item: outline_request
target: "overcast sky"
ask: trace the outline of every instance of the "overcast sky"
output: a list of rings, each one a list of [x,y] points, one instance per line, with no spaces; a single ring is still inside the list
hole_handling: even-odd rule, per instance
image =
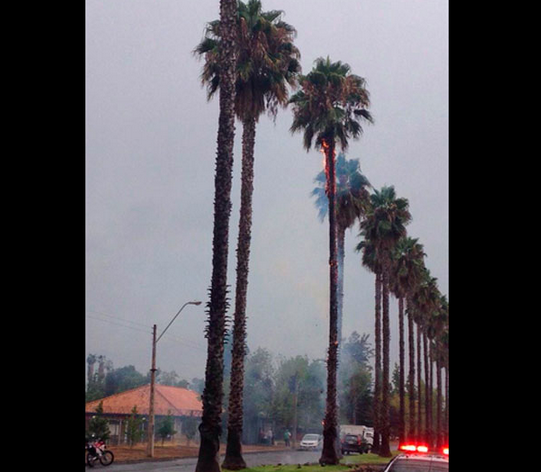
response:
[[[157,345],[157,366],[188,380],[205,377],[206,343],[203,332],[211,273],[215,153],[218,121],[218,98],[209,103],[200,82],[201,63],[192,56],[193,47],[201,40],[206,22],[219,18],[219,0],[86,0],[86,354],[104,355],[118,367],[133,365],[145,375],[150,367],[152,324],[158,324],[158,335],[187,300],[202,300],[202,306],[187,306]],[[354,73],[366,78],[375,124],[365,126],[361,140],[351,141],[347,157],[360,159],[362,171],[376,188],[393,184],[399,197],[408,198],[413,219],[407,231],[425,246],[427,267],[438,280],[440,291],[448,296],[448,235],[448,0],[322,0],[263,0],[263,10],[284,10],[284,20],[296,28],[303,72],[309,73],[315,59],[322,56],[348,63]],[[256,132],[252,243],[247,308],[248,348],[266,347],[276,355],[325,358],[328,335],[328,222],[320,223],[310,193],[315,175],[322,169],[322,156],[316,149],[308,153],[302,148],[302,134],[290,135],[292,114],[290,109],[279,112],[275,123],[262,116]],[[354,248],[359,240],[357,226],[346,234],[345,287],[343,332],[347,337],[353,330],[373,336],[374,276],[362,267]],[[229,281],[232,303],[234,299],[237,230],[240,193],[241,126],[237,122],[230,231]],[[397,357],[396,301],[392,299],[393,363]]]

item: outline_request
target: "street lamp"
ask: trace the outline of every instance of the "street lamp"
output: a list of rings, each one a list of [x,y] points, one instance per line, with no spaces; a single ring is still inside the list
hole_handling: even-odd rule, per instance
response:
[[[156,324],[153,325],[152,357],[151,372],[150,395],[149,415],[148,438],[148,457],[154,457],[154,395],[155,391],[156,353],[156,345],[166,331],[178,316],[183,309],[188,305],[200,305],[202,301],[191,301],[185,303],[180,309],[162,332],[156,340]]]

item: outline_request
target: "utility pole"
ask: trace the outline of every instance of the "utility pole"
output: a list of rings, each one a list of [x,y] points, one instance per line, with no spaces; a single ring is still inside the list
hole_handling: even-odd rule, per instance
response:
[[[151,372],[150,395],[149,417],[148,430],[148,457],[154,457],[154,432],[155,428],[154,423],[154,403],[155,387],[156,365],[156,331],[157,327],[155,323],[153,326],[152,355]]]
[[[191,301],[185,303],[176,314],[174,317],[162,332],[158,338],[156,338],[156,324],[153,325],[152,354],[151,372],[150,395],[149,415],[148,432],[148,440],[147,455],[154,458],[155,423],[154,406],[155,388],[156,364],[156,344],[178,316],[185,306],[190,305],[200,305],[202,301]]]

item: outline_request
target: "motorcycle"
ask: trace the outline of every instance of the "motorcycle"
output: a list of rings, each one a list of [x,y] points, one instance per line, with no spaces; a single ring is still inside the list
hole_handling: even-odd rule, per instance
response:
[[[93,467],[98,460],[103,466],[107,466],[113,463],[114,459],[114,455],[112,451],[106,449],[106,444],[102,439],[96,440],[91,439],[87,439],[85,448],[86,450],[86,463],[89,467]]]

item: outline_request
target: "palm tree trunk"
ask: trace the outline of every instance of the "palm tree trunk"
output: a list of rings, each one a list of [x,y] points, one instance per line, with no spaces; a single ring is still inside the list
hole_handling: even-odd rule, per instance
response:
[[[337,225],[337,243],[338,265],[337,296],[337,338],[338,342],[337,365],[337,379],[340,379],[341,353],[342,330],[343,320],[343,312],[344,282],[345,240],[345,228],[338,224]],[[336,447],[339,458],[342,458],[340,442],[340,430],[339,421],[337,420],[337,430]],[[337,395],[337,419],[340,417],[340,399]]]
[[[428,435],[429,439],[428,443],[432,448],[434,445],[434,430],[435,432],[433,413],[434,409],[433,407],[434,403],[433,398],[433,363],[434,365],[433,356],[433,350],[430,341],[429,341],[429,391],[428,389],[429,396],[428,400],[429,412],[429,418],[428,422],[429,426],[429,433]]]
[[[418,385],[417,394],[417,403],[418,401],[417,410],[417,441],[422,441],[425,436],[423,429],[422,414],[422,364],[421,360],[422,356],[421,335],[421,330],[419,324],[417,324],[417,381]]]
[[[429,362],[429,357],[428,348],[427,337],[426,333],[423,333],[423,341],[424,359],[425,381],[425,440],[429,445],[431,441],[431,429],[430,424],[431,420],[430,409],[430,385]]]
[[[222,44],[220,62],[220,108],[217,143],[215,182],[213,244],[212,271],[210,293],[210,300],[207,305],[208,311],[208,322],[206,334],[208,343],[205,376],[205,385],[202,397],[203,411],[202,420],[199,428],[201,440],[196,472],[220,472],[219,455],[221,428],[221,415],[223,395],[223,362],[226,312],[228,307],[227,296],[227,275],[229,224],[231,208],[231,193],[235,123],[234,107],[235,89],[235,25],[237,5],[235,0],[220,0],[220,20],[222,27]]]
[[[445,394],[446,392],[445,399],[445,443],[448,444],[449,442],[449,366],[447,361],[445,368]]]
[[[402,442],[405,438],[405,361],[405,349],[404,326],[404,298],[399,296],[399,375],[399,441]]]
[[[389,308],[389,271],[388,262],[384,262],[382,288],[383,292],[382,299],[383,308],[382,313],[382,333],[383,337],[382,354],[382,386],[381,431],[381,443],[379,453],[379,457],[391,457],[390,444],[390,385],[389,381],[390,377],[390,331]]]
[[[344,275],[345,245],[345,229],[341,225],[337,225],[337,243],[338,265],[338,276],[337,289],[338,293],[337,300],[337,328],[339,359],[340,361],[340,345],[342,338],[343,307],[344,289]]]
[[[241,199],[237,253],[237,274],[231,369],[230,388],[228,412],[228,431],[226,453],[222,467],[231,470],[239,470],[247,467],[242,455],[243,405],[244,375],[244,360],[246,352],[246,310],[252,219],[252,202],[254,167],[255,119],[249,118],[243,122],[243,134],[241,188]]]
[[[415,357],[414,334],[414,326],[412,313],[410,311],[410,303],[408,298],[407,303],[408,331],[409,361],[409,383],[408,387],[409,399],[409,429],[407,437],[410,441],[415,441],[417,437],[415,430]]]
[[[381,273],[377,270],[375,280],[375,370],[374,392],[373,407],[374,439],[373,441],[372,452],[376,454],[379,452],[381,442],[380,439],[380,434],[381,430],[380,425],[381,393],[381,308],[381,287],[382,283],[381,278]]]
[[[436,356],[436,385],[437,389],[436,410],[436,447],[439,451],[442,445],[442,420],[441,416],[442,406],[442,394],[441,371],[441,366],[438,354]]]
[[[338,453],[336,449],[337,433],[337,406],[336,402],[337,384],[337,356],[338,348],[337,325],[337,282],[338,276],[337,261],[336,221],[335,194],[336,190],[335,167],[335,144],[332,139],[325,148],[328,181],[327,182],[329,206],[329,241],[330,291],[330,314],[329,343],[327,367],[327,390],[326,409],[323,432],[324,437],[322,453],[319,462],[323,465],[334,465],[338,463]]]

